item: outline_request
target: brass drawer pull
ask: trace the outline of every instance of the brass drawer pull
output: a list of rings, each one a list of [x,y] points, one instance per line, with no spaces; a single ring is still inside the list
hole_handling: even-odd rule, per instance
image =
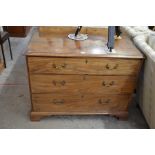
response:
[[[116,83],[113,81],[109,82],[111,83],[107,83],[104,81],[103,80],[102,85],[105,87],[109,87],[114,85]]]
[[[114,65],[116,66],[111,66],[108,64],[105,66],[107,70],[113,70],[118,68],[118,64]]]
[[[106,100],[100,99],[98,101],[99,104],[107,104],[111,102],[111,100],[109,99]]]
[[[62,99],[63,100],[53,99],[52,103],[55,104],[59,105],[64,104],[64,100]]]
[[[63,86],[67,83],[63,80],[61,81],[59,81],[53,80],[53,85],[58,86],[58,85]]]
[[[53,64],[53,68],[58,69],[62,69],[66,68],[66,64],[65,63],[60,65]]]

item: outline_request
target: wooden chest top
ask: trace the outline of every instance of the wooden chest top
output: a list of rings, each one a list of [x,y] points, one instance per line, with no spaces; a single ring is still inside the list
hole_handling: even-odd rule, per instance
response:
[[[93,33],[88,33],[88,39],[84,41],[78,41],[70,40],[67,35],[66,33],[53,34],[43,33],[36,32],[33,36],[30,44],[28,48],[27,56],[42,56],[63,57],[100,57],[129,58],[142,59],[143,57],[142,53],[138,50],[128,36],[124,33],[122,35],[122,39],[120,40],[115,40],[115,49],[113,53],[108,53],[106,43],[107,45],[107,38],[108,34],[107,33],[107,29],[103,29],[102,34],[97,33],[97,35]]]

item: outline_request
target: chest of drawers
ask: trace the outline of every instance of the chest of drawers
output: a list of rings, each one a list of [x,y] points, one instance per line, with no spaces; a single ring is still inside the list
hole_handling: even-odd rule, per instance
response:
[[[9,32],[10,36],[13,37],[26,37],[28,34],[31,28],[31,26],[3,26],[3,29],[8,32]]]
[[[0,74],[3,69],[3,62],[1,61],[1,57],[0,60]]]
[[[32,106],[31,115],[31,120],[36,121],[45,116],[56,115],[74,115],[105,114],[116,116],[120,118],[127,118],[128,114],[128,107],[134,91],[136,87],[137,78],[142,64],[143,58],[142,54],[137,50],[129,39],[124,33],[123,40],[117,40],[115,44],[115,53],[106,53],[105,50],[106,36],[101,36],[95,35],[93,30],[93,35],[89,34],[89,39],[85,41],[77,41],[69,40],[66,36],[66,34],[56,35],[39,35],[37,32],[33,37],[29,46],[27,56],[27,62]]]

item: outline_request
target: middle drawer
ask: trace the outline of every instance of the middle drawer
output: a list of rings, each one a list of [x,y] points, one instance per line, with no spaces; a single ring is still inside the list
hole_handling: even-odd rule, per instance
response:
[[[44,75],[36,74],[38,75],[32,74],[30,76],[31,89],[32,93],[61,93],[68,92],[73,93],[71,92],[80,93],[86,92],[91,93],[97,93],[101,94],[105,93],[109,94],[113,93],[114,94],[125,94],[132,93],[135,87],[136,79],[135,77],[127,76],[99,76],[79,75]]]

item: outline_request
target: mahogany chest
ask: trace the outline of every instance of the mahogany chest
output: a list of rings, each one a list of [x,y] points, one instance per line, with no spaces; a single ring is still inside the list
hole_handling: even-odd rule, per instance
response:
[[[124,32],[121,40],[115,40],[115,48],[114,52],[110,53],[106,51],[107,31],[108,30],[95,28],[84,28],[82,32],[84,33],[88,33],[88,39],[84,41],[75,41],[68,39],[67,34],[73,32],[74,34],[74,27],[40,27],[40,33],[36,32],[33,37],[29,46],[28,51],[26,56],[27,62],[29,81],[32,106],[31,113],[31,120],[36,121],[40,120],[43,117],[53,115],[74,115],[105,114],[116,116],[119,118],[127,118],[128,114],[128,107],[134,91],[136,87],[136,83],[143,60],[143,56],[136,48]]]
[[[3,26],[3,29],[8,32],[9,32],[10,36],[13,37],[26,37],[29,32],[31,28],[31,26]]]

